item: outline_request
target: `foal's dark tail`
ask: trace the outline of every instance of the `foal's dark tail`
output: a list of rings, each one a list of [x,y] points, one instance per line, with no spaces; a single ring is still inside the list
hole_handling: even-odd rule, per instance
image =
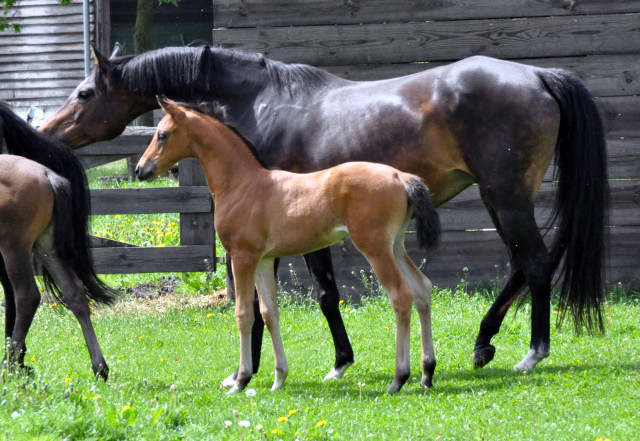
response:
[[[418,244],[420,248],[427,250],[437,248],[440,239],[441,229],[439,216],[430,198],[429,192],[427,188],[419,177],[415,176],[408,178],[399,176],[406,190],[409,202],[412,205],[416,221]]]
[[[559,323],[563,321],[565,311],[571,311],[577,331],[584,325],[588,330],[604,331],[601,309],[604,296],[605,230],[608,217],[609,199],[606,148],[602,123],[592,96],[578,78],[562,70],[551,69],[538,71],[539,76],[560,107],[561,118],[556,150],[556,157],[558,188],[552,220],[557,220],[557,228],[551,250],[554,266],[560,269],[560,312]]]
[[[89,229],[90,197],[86,175],[80,162],[67,146],[35,129],[16,115],[7,104],[0,102],[0,131],[3,135],[7,151],[11,154],[22,156],[40,163],[67,180],[68,195],[57,194],[66,208],[62,209],[62,205],[55,208],[56,222],[55,242],[58,255],[71,264],[76,273],[83,283],[88,297],[98,302],[109,304],[115,300],[115,292],[101,281],[96,274],[89,250]],[[60,291],[49,274],[43,273],[45,286],[60,299]],[[57,180],[55,186],[59,188],[60,184]]]

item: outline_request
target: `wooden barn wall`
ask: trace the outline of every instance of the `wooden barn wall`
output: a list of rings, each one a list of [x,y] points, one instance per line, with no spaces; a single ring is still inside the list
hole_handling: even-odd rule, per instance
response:
[[[84,79],[83,8],[82,0],[75,0],[67,6],[61,6],[57,0],[20,0],[11,15],[11,21],[22,25],[19,34],[9,30],[0,33],[0,100],[7,101],[18,114],[25,116],[31,106],[42,108],[47,116],[53,113],[63,103],[79,82]],[[91,28],[93,33],[95,0],[90,3],[91,9]]]
[[[486,0],[416,1],[376,0],[362,1],[322,0],[281,2],[266,0],[214,0],[213,44],[245,51],[260,52],[273,59],[316,65],[343,77],[356,80],[372,80],[409,74],[442,65],[473,55],[485,55],[546,67],[562,67],[576,72],[594,95],[606,126],[612,195],[612,205],[607,279],[612,283],[636,282],[640,277],[640,102],[640,0],[576,0],[571,10],[564,0]],[[436,252],[428,256],[418,249],[412,233],[407,236],[407,249],[417,262],[427,259],[423,270],[437,286],[452,286],[464,279],[469,282],[503,283],[509,271],[508,256],[480,200],[476,187],[470,187],[439,210],[444,230],[442,243]],[[355,295],[363,290],[358,275],[361,269],[370,272],[366,263],[347,242],[332,248],[338,284],[346,293]],[[551,170],[543,183],[537,202],[537,215],[541,226],[547,217],[554,193]],[[310,280],[301,258],[283,260],[284,274],[291,266],[302,286],[309,287]],[[285,278],[284,284],[294,285],[294,280]]]

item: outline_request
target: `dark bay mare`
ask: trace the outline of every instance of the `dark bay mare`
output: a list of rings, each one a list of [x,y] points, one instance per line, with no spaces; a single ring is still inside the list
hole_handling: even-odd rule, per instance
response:
[[[372,82],[352,82],[307,65],[285,64],[256,55],[215,48],[196,48],[166,48],[135,56],[119,57],[117,47],[109,60],[95,50],[96,66],[91,75],[78,86],[58,112],[40,129],[75,147],[115,137],[123,131],[126,124],[144,112],[157,108],[156,95],[193,103],[216,100],[227,106],[231,120],[254,145],[260,158],[269,166],[296,172],[311,172],[349,161],[380,162],[420,176],[429,187],[433,204],[440,206],[474,182],[478,184],[481,197],[511,257],[512,274],[481,323],[474,350],[474,365],[481,368],[492,360],[496,349],[490,344],[515,298],[528,288],[532,301],[530,350],[514,370],[529,370],[550,353],[550,295],[554,277],[558,277],[561,312],[571,311],[576,328],[602,329],[601,305],[604,293],[603,263],[608,193],[605,141],[601,121],[590,93],[574,75],[562,70],[540,68],[478,56],[408,76]],[[340,377],[354,357],[338,308],[339,298],[328,249],[306,256],[306,262],[319,289],[320,306],[328,320],[336,348],[336,365],[328,377]],[[553,244],[547,249],[534,217],[534,200],[548,165],[555,156],[557,167],[557,190]],[[258,361],[262,327],[256,313],[254,359]]]
[[[0,144],[4,143],[9,154],[0,155],[0,280],[4,290],[6,306],[4,362],[28,370],[24,365],[26,348],[25,339],[41,299],[40,292],[35,282],[31,258],[32,252],[41,264],[45,288],[61,303],[71,310],[79,322],[90,354],[93,371],[97,377],[107,380],[108,366],[103,356],[90,319],[89,299],[102,303],[112,303],[114,292],[101,282],[95,273],[88,247],[89,193],[85,174],[80,163],[67,146],[37,131],[13,113],[7,105],[0,102]]]

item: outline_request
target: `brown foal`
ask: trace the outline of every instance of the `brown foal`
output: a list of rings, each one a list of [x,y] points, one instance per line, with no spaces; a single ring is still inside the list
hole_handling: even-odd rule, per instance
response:
[[[215,204],[215,228],[223,245],[231,257],[235,281],[236,302],[235,311],[240,337],[240,366],[236,382],[229,393],[239,392],[248,384],[252,376],[251,329],[253,322],[253,294],[255,285],[259,296],[261,313],[272,339],[275,356],[275,380],[271,390],[282,388],[288,372],[279,326],[279,314],[275,297],[276,285],[273,269],[274,259],[313,251],[341,241],[350,236],[354,245],[369,262],[388,295],[396,317],[396,361],[394,379],[387,392],[398,392],[409,377],[409,330],[412,301],[416,304],[421,325],[423,386],[430,387],[436,365],[431,330],[431,284],[410,259],[404,247],[404,234],[411,218],[415,213],[420,246],[427,248],[436,246],[440,231],[439,219],[421,179],[385,165],[361,162],[346,163],[320,172],[299,174],[265,168],[256,158],[241,136],[218,120],[168,100],[158,100],[167,114],[162,120],[151,143],[137,165],[136,172],[141,181],[151,179],[167,170],[178,161],[187,157],[195,157],[202,164]]]

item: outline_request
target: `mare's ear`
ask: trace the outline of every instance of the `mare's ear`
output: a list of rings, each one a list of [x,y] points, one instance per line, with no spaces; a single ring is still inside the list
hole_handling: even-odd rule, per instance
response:
[[[161,108],[169,115],[176,120],[178,120],[185,116],[184,111],[178,106],[176,102],[165,97],[157,97],[158,102]]]
[[[108,59],[98,51],[95,45],[91,43],[90,47],[94,58],[95,65],[100,69],[101,73],[105,75],[111,72],[112,66]]]
[[[117,41],[114,45],[112,52],[109,58],[110,60],[120,56],[124,55],[124,47],[118,42]]]

